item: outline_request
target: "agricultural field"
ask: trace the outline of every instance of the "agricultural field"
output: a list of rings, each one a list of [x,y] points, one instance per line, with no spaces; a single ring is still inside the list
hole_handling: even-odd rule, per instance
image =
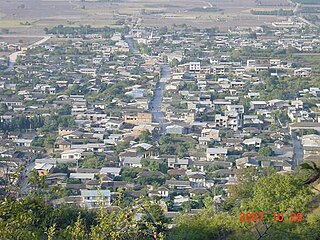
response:
[[[304,4],[320,4],[319,0],[295,0],[293,1],[299,3]]]
[[[74,25],[90,25],[98,27],[105,26],[116,26],[124,23],[133,25],[137,23],[143,26],[169,26],[175,24],[185,24],[201,28],[217,27],[222,30],[226,30],[230,27],[254,27],[269,24],[273,21],[285,20],[286,16],[256,16],[252,14],[251,10],[255,10],[267,0],[244,0],[240,1],[232,0],[217,0],[213,1],[191,0],[164,0],[160,1],[156,0],[139,0],[103,1],[88,1],[73,0],[69,1],[55,0],[22,0],[18,2],[13,0],[0,0],[0,29],[9,28],[11,33],[43,34],[43,30],[46,26],[49,28],[60,24],[69,26]],[[266,7],[269,12],[279,9],[281,5],[283,9],[291,9],[286,0],[279,0],[277,5],[270,0],[271,5]]]
[[[293,4],[290,4],[288,0],[256,0],[256,4],[258,5],[265,6],[276,6],[285,7],[289,7]]]

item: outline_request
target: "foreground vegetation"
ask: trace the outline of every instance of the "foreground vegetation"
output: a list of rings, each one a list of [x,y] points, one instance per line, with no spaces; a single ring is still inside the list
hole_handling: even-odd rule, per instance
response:
[[[140,199],[133,202],[124,204],[121,190],[114,201],[112,209],[105,209],[101,207],[96,211],[90,211],[73,206],[63,206],[54,207],[41,197],[35,189],[25,199],[3,199],[0,205],[0,225],[1,239],[90,239],[94,240],[111,239],[199,239],[237,239],[241,238],[250,239],[320,239],[320,215],[318,195],[311,191],[311,187],[304,184],[303,180],[310,175],[312,170],[300,170],[292,174],[281,175],[270,170],[259,171],[253,168],[240,170],[237,174],[241,183],[229,189],[231,197],[221,205],[211,199],[205,202],[205,209],[195,215],[187,213],[174,218],[172,223],[166,218],[160,203],[157,199]],[[240,212],[264,212],[265,216],[260,221],[240,221]],[[293,221],[290,217],[291,212],[302,212],[302,219]],[[272,214],[282,212],[285,220],[275,222]]]

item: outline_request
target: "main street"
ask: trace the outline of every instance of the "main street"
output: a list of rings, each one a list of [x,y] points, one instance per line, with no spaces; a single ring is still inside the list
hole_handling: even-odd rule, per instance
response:
[[[165,84],[168,79],[169,79],[171,74],[170,69],[168,65],[161,65],[161,70],[160,79],[154,91],[154,95],[149,105],[150,112],[153,114],[153,120],[160,125],[160,132],[165,132],[166,122],[164,114],[161,110],[162,100],[163,102],[163,96],[165,88]]]
[[[28,182],[28,177],[30,173],[31,170],[34,169],[35,165],[35,161],[33,160],[32,162],[28,164],[24,170],[22,171],[20,183],[19,184],[20,188],[19,193],[23,195],[28,193],[29,189]]]
[[[124,38],[124,39],[128,45],[130,52],[134,53],[132,54],[137,54],[138,52],[138,51],[135,46],[134,44],[133,37],[130,35],[126,35]]]
[[[293,155],[293,167],[298,167],[303,161],[303,148],[301,142],[298,138],[297,134],[293,132],[292,131],[291,137],[292,135],[292,142],[294,154]]]
[[[166,126],[166,122],[164,114],[161,110],[161,108],[165,86],[166,81],[170,78],[171,73],[170,68],[168,65],[163,64],[161,66],[160,79],[155,88],[153,97],[149,105],[149,109],[150,111],[153,115],[153,121],[160,124],[159,125],[160,129],[160,133],[164,133],[165,131]],[[139,52],[138,51],[135,46],[134,43],[132,36],[126,34],[125,39],[127,43],[131,52],[135,54]]]

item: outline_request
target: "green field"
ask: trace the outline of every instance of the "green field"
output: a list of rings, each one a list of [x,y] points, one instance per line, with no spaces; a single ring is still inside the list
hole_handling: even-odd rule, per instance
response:
[[[29,28],[33,25],[30,23],[32,25],[26,25],[24,24],[29,21],[24,20],[8,20],[0,19],[0,28]]]

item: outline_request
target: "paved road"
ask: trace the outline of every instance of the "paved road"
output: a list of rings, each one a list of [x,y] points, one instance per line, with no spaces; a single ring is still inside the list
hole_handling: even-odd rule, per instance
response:
[[[137,52],[139,51],[135,48],[133,38],[131,35],[127,35],[123,38],[125,38],[125,40],[127,43],[129,47],[130,52],[131,52],[135,54],[139,53]]]
[[[15,52],[9,55],[9,64],[8,68],[4,71],[6,72],[10,72],[13,68],[16,62],[17,58],[19,55],[20,54],[24,52],[22,51],[18,51],[16,52]],[[42,44],[49,40],[52,37],[50,36],[44,36],[42,39],[28,46],[27,48],[32,48]],[[14,36],[13,34],[12,36]]]
[[[165,88],[165,84],[167,80],[170,76],[171,75],[170,68],[168,65],[162,65],[161,68],[160,80],[155,89],[154,88],[154,93],[153,98],[150,103],[149,105],[149,109],[153,116],[154,121],[160,125],[160,133],[161,133],[165,132],[166,122],[165,117],[163,112],[161,112],[161,108],[163,97],[163,93]],[[130,51],[135,54],[139,53],[138,52],[138,51],[135,47],[134,42],[132,36],[128,35],[124,36],[126,42],[128,43]]]
[[[28,178],[30,171],[35,167],[35,163],[33,160],[31,163],[26,166],[25,170],[23,170],[22,177],[20,182],[19,185],[22,188],[19,191],[20,194],[23,195],[28,193],[29,191],[28,182]]]
[[[292,136],[293,152],[294,150],[293,160],[294,168],[299,166],[303,161],[303,148],[301,142],[297,137],[296,133],[293,132],[291,136]]]
[[[157,84],[155,89],[153,98],[149,106],[150,112],[153,114],[153,118],[156,123],[159,123],[161,128],[161,132],[165,132],[166,122],[165,117],[163,111],[162,113],[161,108],[165,86],[166,81],[167,81],[171,74],[170,69],[168,65],[162,65],[161,68],[161,75],[159,83]]]

